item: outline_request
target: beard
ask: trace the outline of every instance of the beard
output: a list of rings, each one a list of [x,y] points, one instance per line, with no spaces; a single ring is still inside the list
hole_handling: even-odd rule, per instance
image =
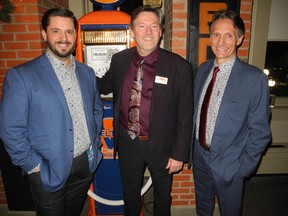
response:
[[[76,43],[74,43],[70,49],[65,51],[65,49],[64,48],[60,50],[60,51],[56,49],[56,46],[55,46],[51,43],[48,41],[47,40],[47,45],[53,54],[57,57],[62,58],[66,58],[70,56],[74,51],[76,47]],[[72,43],[69,42],[57,42],[57,44],[65,44],[67,45]]]

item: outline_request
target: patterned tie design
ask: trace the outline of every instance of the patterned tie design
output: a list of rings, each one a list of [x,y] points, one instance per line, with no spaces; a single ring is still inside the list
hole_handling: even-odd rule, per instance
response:
[[[201,109],[200,117],[199,134],[199,141],[202,148],[209,151],[209,147],[206,146],[206,129],[207,119],[207,115],[209,104],[210,99],[213,89],[216,80],[216,76],[219,71],[220,71],[219,67],[215,67],[213,71],[213,76],[209,84],[206,92],[204,97]]]
[[[136,138],[136,137],[140,135],[140,124],[139,120],[140,114],[140,106],[141,98],[142,86],[143,78],[144,72],[143,74],[142,66],[144,62],[144,60],[143,59],[138,67],[130,95],[128,113],[128,135],[130,136],[132,140]]]

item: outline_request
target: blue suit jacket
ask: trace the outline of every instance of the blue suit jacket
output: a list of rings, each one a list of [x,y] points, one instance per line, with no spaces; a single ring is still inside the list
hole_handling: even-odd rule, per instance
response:
[[[71,118],[63,91],[50,62],[45,54],[33,60],[8,71],[4,82],[2,103],[0,109],[0,136],[14,164],[20,166],[24,172],[28,172],[40,163],[42,186],[49,191],[54,191],[60,188],[67,180],[73,160],[73,127]],[[96,78],[93,70],[85,65],[76,61],[76,74],[81,90],[89,133],[91,139],[94,157],[90,158],[89,163],[91,172],[94,172],[102,156],[100,149],[99,135],[101,130],[103,113],[101,100],[99,94],[96,84]]]
[[[234,176],[238,175],[242,177],[249,176],[255,170],[266,147],[270,143],[271,135],[269,122],[270,114],[268,78],[262,71],[255,67],[245,63],[237,58],[231,72],[222,100],[217,118],[211,145],[209,156],[206,161],[212,171],[215,181],[218,185],[223,187],[230,184]],[[204,84],[213,66],[214,59],[204,63],[200,66],[195,79],[195,114],[199,107],[199,100]],[[190,167],[194,163],[199,163],[198,158],[193,158],[193,152],[203,152],[197,140],[193,140],[191,148],[195,150],[190,152],[189,163]],[[195,135],[196,113],[194,119],[193,135]]]

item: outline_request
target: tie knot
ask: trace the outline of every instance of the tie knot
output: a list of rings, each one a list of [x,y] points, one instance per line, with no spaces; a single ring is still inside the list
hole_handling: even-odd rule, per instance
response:
[[[214,67],[213,73],[216,74],[220,71],[220,69],[217,65],[216,67]]]

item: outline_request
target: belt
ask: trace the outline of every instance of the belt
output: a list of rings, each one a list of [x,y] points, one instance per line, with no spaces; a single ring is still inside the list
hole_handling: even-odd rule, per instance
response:
[[[149,139],[149,137],[147,136],[138,136],[138,139],[141,141],[145,141]]]

